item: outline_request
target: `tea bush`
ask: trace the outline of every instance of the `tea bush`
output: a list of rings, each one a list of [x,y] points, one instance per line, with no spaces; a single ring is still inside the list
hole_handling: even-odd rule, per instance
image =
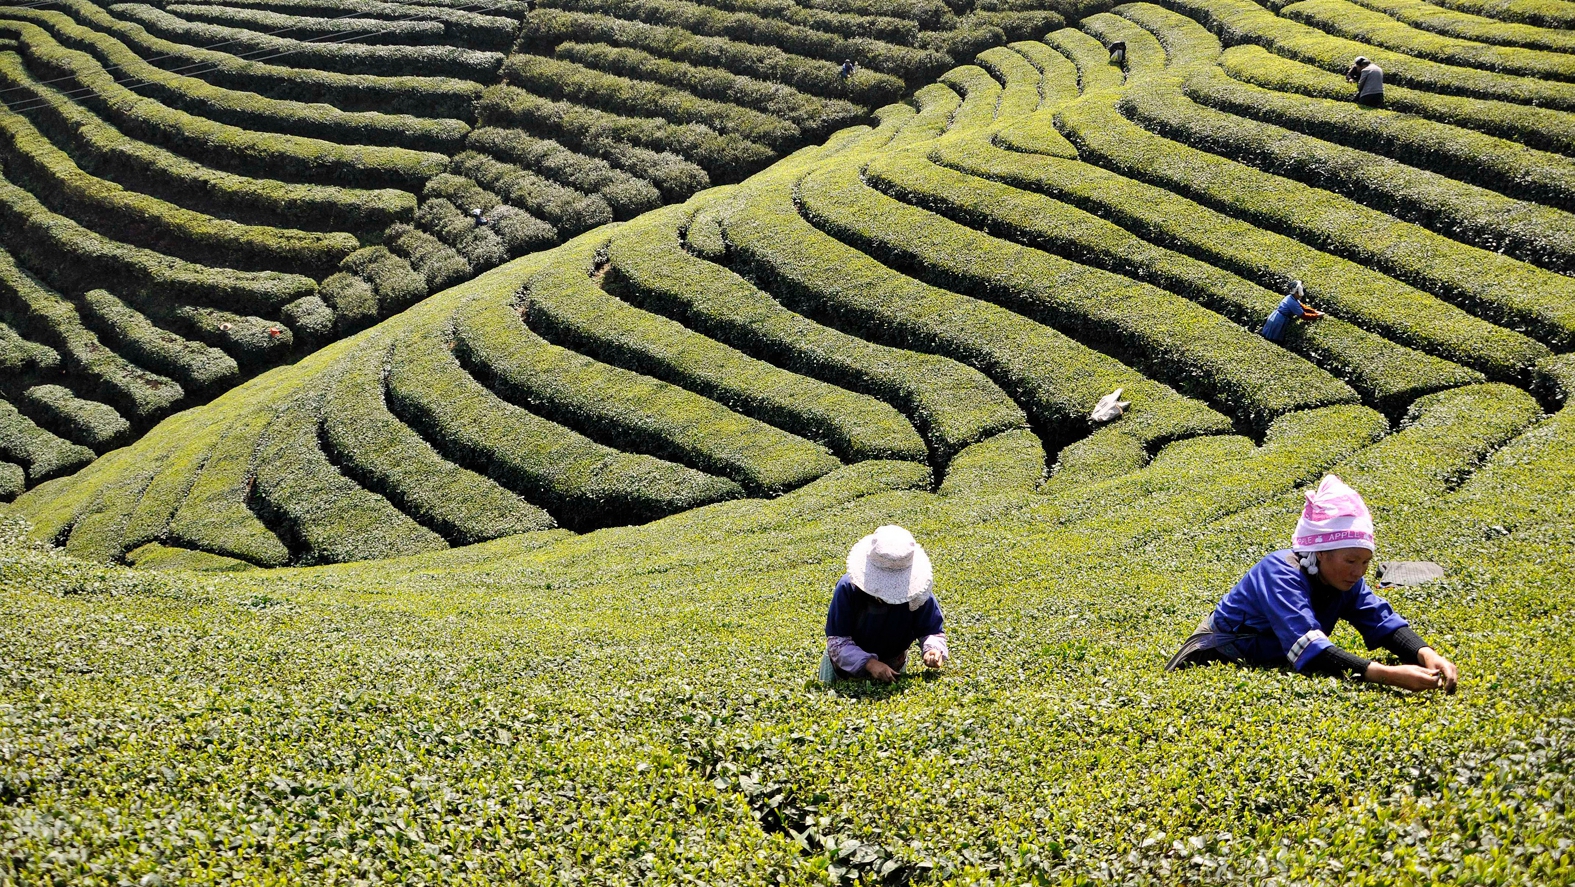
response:
[[[1509,139],[1529,147],[1568,154],[1575,143],[1572,122],[1564,112],[1492,100],[1441,94],[1389,85],[1384,93],[1387,108]],[[1349,85],[1339,74],[1277,56],[1258,46],[1241,45],[1226,49],[1219,66],[1232,78],[1276,91],[1337,100],[1349,97]],[[1381,126],[1387,116],[1373,114],[1372,123]],[[1418,126],[1405,129],[1406,135],[1423,131]],[[1492,163],[1492,157],[1479,157],[1477,163]],[[1377,140],[1374,147],[1383,149],[1383,140]],[[1310,106],[1303,113],[1314,112]]]
[[[455,865],[493,882],[539,883],[569,870],[604,883],[854,883],[898,875],[916,883],[1291,881],[1346,884],[1350,866],[1394,882],[1426,877],[1528,884],[1561,881],[1573,863],[1562,839],[1569,774],[1569,683],[1543,663],[1569,651],[1563,635],[1534,627],[1564,600],[1572,564],[1538,552],[1569,510],[1539,511],[1514,486],[1535,477],[1550,504],[1568,502],[1567,417],[1538,423],[1451,490],[1417,478],[1403,484],[1419,507],[1378,521],[1384,551],[1424,551],[1451,569],[1445,582],[1388,594],[1463,670],[1461,693],[1413,698],[1325,679],[1215,667],[1164,676],[1162,659],[1235,575],[1284,536],[1308,477],[1354,453],[1393,465],[1415,454],[1371,450],[1333,415],[1288,429],[1291,445],[1250,445],[1191,447],[1119,484],[1045,499],[1031,492],[934,497],[865,462],[775,501],[726,503],[646,527],[606,530],[581,538],[532,533],[456,552],[297,572],[143,572],[93,565],[25,543],[8,523],[0,585],[8,673],[31,690],[6,711],[7,863],[19,878],[109,882],[122,874],[173,880],[212,870],[251,880],[431,879],[432,865]],[[912,525],[932,555],[956,661],[938,678],[820,690],[810,680],[825,603],[848,543],[884,519]],[[1091,495],[1124,504],[1110,520],[1045,520]],[[233,570],[166,546],[142,557]],[[1487,515],[1513,520],[1511,535],[1481,533]]]
[[[220,125],[271,138],[294,112],[324,115],[309,137],[346,150],[432,148],[437,162],[393,191],[349,191],[341,167],[275,179],[212,168],[197,142],[121,133],[105,109],[0,110],[10,156],[0,197],[0,501],[0,670],[0,879],[23,883],[336,882],[595,884],[1565,883],[1575,877],[1568,813],[1574,716],[1561,614],[1570,609],[1575,381],[1559,274],[1480,248],[1485,234],[1546,217],[1536,236],[1555,237],[1567,127],[1558,83],[1444,65],[1330,36],[1237,0],[1119,6],[844,0],[563,0],[564,11],[503,3],[476,17],[462,1],[264,0],[119,8],[62,0],[53,11],[0,9],[0,76],[30,97],[67,95],[35,58],[84,60],[134,108],[151,102]],[[1332,471],[1374,505],[1380,558],[1435,560],[1445,580],[1383,593],[1463,674],[1459,694],[1414,697],[1346,681],[1216,667],[1164,675],[1162,662],[1245,568],[1283,543],[1309,488]],[[912,529],[932,556],[955,661],[888,686],[813,681],[829,592],[855,539],[893,521]],[[522,28],[511,66],[550,97],[498,82],[309,71],[163,40],[130,17],[188,34],[298,23],[327,36],[334,16],[420,22],[421,48],[502,52],[507,25]],[[181,263],[114,226],[155,205],[164,217],[349,234],[345,249],[308,278]],[[1397,114],[1336,105],[1351,47],[1387,66]],[[1255,332],[1296,277],[1327,316],[1270,343]],[[806,149],[811,132],[934,65],[941,80]],[[109,76],[113,51],[192,71],[136,85]],[[290,224],[288,194],[343,207],[345,223]],[[799,129],[742,157],[727,125]],[[1557,19],[1560,0],[1508,0],[1505,19]],[[1095,427],[1092,403],[1119,386],[1127,414]],[[316,64],[363,66],[374,51],[321,48]],[[63,192],[75,174],[142,196],[120,205],[112,190]],[[1377,161],[1313,172],[1376,139]],[[867,67],[842,84],[834,53],[856,47]],[[1411,0],[1359,0],[1357,7],[1423,15]],[[100,232],[56,206],[109,211]],[[389,137],[398,114],[433,124]],[[165,415],[192,390],[208,403]],[[1448,210],[1450,225],[1401,219]]]
[[[1566,81],[1575,78],[1575,63],[1561,54],[1523,48],[1482,44],[1470,39],[1458,39],[1415,28],[1380,12],[1341,0],[1302,0],[1279,8],[1281,15],[1292,20],[1316,26],[1321,30],[1347,38],[1364,41],[1413,56],[1458,66]]]
[[[522,2],[393,4],[376,0],[253,0],[231,3],[61,1],[0,9],[0,82],[8,96],[0,121],[7,232],[0,245],[70,303],[87,307],[91,292],[113,293],[131,315],[97,301],[104,346],[139,371],[173,379],[152,409],[108,401],[132,420],[131,440],[176,406],[200,403],[266,367],[301,357],[504,262],[750,174],[981,52],[1064,24],[1053,0],[982,4],[976,9],[922,6],[910,17],[865,4],[837,8],[762,2],[714,4],[580,0],[537,10]],[[26,376],[0,391],[4,398],[49,379],[31,357],[47,344],[6,347]],[[172,350],[216,349],[235,365],[186,362]],[[69,385],[97,398],[97,385],[68,361]],[[847,78],[839,68],[847,56],[861,63]]]

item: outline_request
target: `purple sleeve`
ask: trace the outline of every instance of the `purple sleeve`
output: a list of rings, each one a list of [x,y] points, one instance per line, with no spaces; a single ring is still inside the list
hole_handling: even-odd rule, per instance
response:
[[[851,637],[839,636],[828,636],[826,651],[834,666],[843,672],[851,674],[857,674],[862,671],[869,660],[876,657],[858,646]]]
[[[1377,648],[1384,640],[1400,628],[1408,627],[1408,621],[1396,614],[1387,601],[1373,592],[1363,579],[1353,590],[1354,594],[1340,615],[1351,623],[1361,634],[1369,649]]]
[[[1296,573],[1255,570],[1244,579],[1257,599],[1288,662],[1295,670],[1300,671],[1322,651],[1333,646],[1312,611],[1306,582]]]
[[[921,653],[939,652],[944,659],[949,659],[949,650],[944,632],[944,618],[936,599],[932,593],[916,614],[919,637],[918,641]]]

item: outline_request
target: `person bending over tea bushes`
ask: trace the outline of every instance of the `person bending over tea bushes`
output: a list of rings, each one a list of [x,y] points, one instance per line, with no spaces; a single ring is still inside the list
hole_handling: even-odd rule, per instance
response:
[[[940,608],[934,595],[931,560],[909,531],[897,525],[882,526],[853,546],[847,557],[847,572],[835,585],[826,621],[826,650],[818,673],[823,683],[865,677],[888,684],[904,671],[910,646],[918,642],[925,666],[938,669],[950,658]]]
[[[1373,107],[1381,107],[1384,103],[1383,73],[1381,68],[1364,57],[1358,56],[1348,70],[1346,76],[1347,81],[1357,84],[1356,102]]]
[[[1356,677],[1413,691],[1443,689],[1453,693],[1458,679],[1458,668],[1426,644],[1388,604],[1368,587],[1364,578],[1375,548],[1373,520],[1361,496],[1337,477],[1325,476],[1316,491],[1310,492],[1289,548],[1265,556],[1232,588],[1165,667],[1170,670],[1216,661],[1259,667],[1288,665],[1297,671]],[[1339,619],[1348,620],[1360,633],[1369,648],[1385,647],[1400,658],[1400,666],[1374,662],[1336,646],[1327,638]]]

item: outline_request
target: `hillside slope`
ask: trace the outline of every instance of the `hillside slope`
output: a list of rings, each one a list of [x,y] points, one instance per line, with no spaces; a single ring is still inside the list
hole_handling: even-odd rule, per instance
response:
[[[1169,442],[1234,432],[1260,439],[1276,421],[1311,410],[1360,403],[1398,424],[1421,397],[1492,381],[1530,389],[1547,381],[1538,366],[1575,334],[1575,283],[1559,272],[1564,211],[1488,190],[1519,162],[1556,187],[1562,154],[1455,153],[1445,162],[1409,148],[1432,138],[1489,143],[1500,102],[1452,124],[1259,86],[1237,77],[1318,79],[1318,70],[1248,45],[1229,49],[1192,17],[1137,3],[1032,41],[994,49],[880,113],[879,127],[849,129],[746,180],[514,262],[158,427],[138,443],[17,501],[40,535],[80,555],[114,561],[173,546],[270,566],[365,559],[428,551],[551,526],[578,531],[654,518],[725,499],[779,495],[858,461],[908,462],[942,492],[977,486],[1024,489],[1092,481],[1137,469]],[[1254,332],[1294,277],[1329,316],[1271,344]],[[1123,419],[1095,431],[1086,417],[1098,397],[1119,387],[1134,405]],[[1382,127],[1418,167],[1354,148]],[[1102,44],[1121,39],[1130,47],[1126,69],[1109,64]],[[1280,19],[1244,20],[1267,35]],[[1489,400],[1525,394],[1494,386]]]
[[[878,460],[838,470],[780,498],[719,503],[644,525],[571,536],[556,529],[407,558],[338,566],[201,575],[99,566],[29,545],[0,517],[0,787],[0,872],[20,883],[407,883],[676,885],[1353,883],[1543,885],[1569,882],[1575,695],[1572,634],[1575,408],[1541,420],[1524,394],[1493,384],[1424,397],[1408,427],[1386,435],[1383,417],[1359,405],[1299,411],[1274,422],[1261,445],[1230,435],[1174,443],[1143,469],[1101,481],[992,493],[1011,473],[978,459],[972,485],[927,493],[924,472]],[[1381,559],[1436,559],[1449,579],[1384,595],[1462,670],[1458,694],[1408,697],[1373,685],[1225,666],[1165,675],[1163,662],[1244,568],[1284,543],[1309,487],[1326,470],[1350,480],[1375,508]],[[932,555],[954,661],[941,676],[822,689],[813,681],[828,598],[849,544],[886,521],[910,526]],[[240,566],[170,549],[149,561],[164,566]],[[1567,357],[1547,366],[1575,394],[1575,366]],[[1355,651],[1361,640],[1346,627],[1333,640]]]
[[[0,6],[0,401],[0,501],[135,439],[165,416],[203,402],[264,369],[288,362],[507,260],[744,176],[899,97],[976,52],[1062,24],[1060,14],[1033,2],[996,10],[918,1],[901,20],[862,6],[822,10],[770,3],[562,2],[534,8],[516,0],[391,3],[363,0],[110,3],[52,0]],[[844,59],[858,66],[849,79],[838,74]]]

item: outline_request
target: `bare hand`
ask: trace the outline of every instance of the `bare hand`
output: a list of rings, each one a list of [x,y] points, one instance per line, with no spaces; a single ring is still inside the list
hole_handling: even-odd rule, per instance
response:
[[[1444,680],[1443,688],[1448,694],[1453,694],[1457,688],[1458,678],[1458,670],[1456,666],[1429,647],[1424,647],[1419,653],[1419,659],[1421,666],[1434,670],[1440,673]]]
[[[923,653],[923,662],[926,667],[933,669],[938,669],[942,667],[947,658],[938,650],[930,650]]]
[[[873,657],[866,662],[864,669],[871,679],[883,683],[890,683],[896,680],[896,672],[879,659]]]
[[[1407,665],[1391,666],[1374,663],[1368,668],[1367,677],[1377,682],[1416,692],[1442,689],[1445,685],[1444,675],[1438,670],[1417,665]]]

